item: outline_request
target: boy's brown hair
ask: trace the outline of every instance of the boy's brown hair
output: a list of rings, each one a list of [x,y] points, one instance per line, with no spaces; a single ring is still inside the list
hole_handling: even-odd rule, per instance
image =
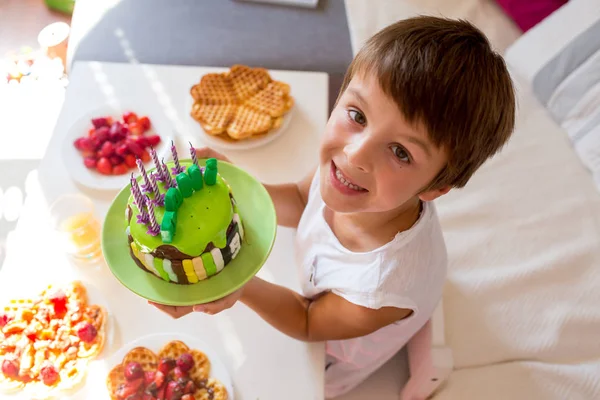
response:
[[[503,147],[513,131],[515,115],[515,96],[511,79],[502,57],[493,51],[486,37],[469,22],[424,16],[399,21],[385,28],[370,38],[355,57],[348,69],[340,93],[340,97],[355,74],[375,73],[383,91],[393,98],[406,119],[412,124],[422,124],[426,129],[433,144],[446,150],[448,157],[448,163],[423,191],[447,186],[462,188],[480,166]]]

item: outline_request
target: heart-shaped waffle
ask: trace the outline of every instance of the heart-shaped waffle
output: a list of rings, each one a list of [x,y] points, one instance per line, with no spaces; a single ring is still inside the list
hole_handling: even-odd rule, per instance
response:
[[[18,377],[14,379],[6,376],[0,371],[0,390],[5,391],[24,389],[38,400],[57,395],[57,392],[70,390],[80,385],[85,377],[89,361],[102,351],[106,335],[106,312],[101,306],[88,306],[87,290],[81,282],[76,281],[63,286],[48,286],[37,296],[32,299],[13,300],[1,308],[5,324],[0,330],[0,356],[5,360],[10,359],[18,368]],[[48,376],[57,376],[56,381],[46,384]]]
[[[272,80],[267,70],[260,68],[252,68],[242,65],[233,65],[228,72],[218,74],[214,73],[204,75],[199,82],[190,89],[190,93],[194,100],[190,115],[200,124],[206,133],[231,141],[238,141],[267,134],[280,126],[284,115],[293,107],[294,101],[290,94],[290,88],[288,84]]]
[[[149,349],[144,347],[136,347],[128,352],[124,358],[122,363],[124,367],[131,362],[136,362],[140,364],[145,371],[153,371],[157,368],[159,359],[157,355]]]
[[[227,390],[221,382],[212,378],[201,380],[194,394],[194,400],[227,400],[228,396]]]
[[[228,396],[225,386],[215,378],[210,377],[211,364],[206,354],[199,350],[189,348],[183,341],[176,340],[166,343],[156,354],[150,349],[143,347],[137,347],[129,351],[124,357],[121,363],[112,368],[105,381],[112,400],[120,400],[116,393],[121,388],[127,391],[127,386],[134,384],[125,379],[125,369],[130,362],[139,362],[145,371],[157,371],[162,359],[167,358],[175,360],[187,353],[191,354],[194,362],[192,368],[187,372],[187,376],[194,384],[188,393],[192,394],[195,399],[226,400]],[[147,390],[160,390],[163,386],[152,388],[151,383],[144,383],[145,387],[136,387],[136,393],[141,393]],[[171,370],[165,375],[161,385],[167,385],[169,380],[176,380],[175,370]],[[161,372],[165,364],[161,364]],[[154,367],[147,370],[149,365]]]

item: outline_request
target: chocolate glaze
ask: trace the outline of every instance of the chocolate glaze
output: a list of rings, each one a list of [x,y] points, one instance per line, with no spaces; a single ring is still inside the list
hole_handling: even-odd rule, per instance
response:
[[[206,380],[208,379],[203,379],[196,382],[196,386],[197,388],[202,390],[203,389],[207,391],[208,396],[209,400],[214,400],[214,391],[212,387],[207,386],[208,381]]]
[[[171,267],[173,271],[177,276],[179,285],[180,284],[189,284],[188,278],[187,277],[183,268],[183,265],[181,260],[171,260]]]

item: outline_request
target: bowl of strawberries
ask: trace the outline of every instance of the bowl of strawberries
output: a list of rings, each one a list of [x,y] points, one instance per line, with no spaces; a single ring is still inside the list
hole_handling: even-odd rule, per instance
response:
[[[137,159],[141,159],[149,168],[152,164],[151,153],[152,148],[156,152],[159,159],[169,157],[168,145],[170,138],[160,133],[169,132],[170,128],[164,115],[157,110],[151,111],[138,106],[120,107],[107,106],[94,110],[78,120],[71,128],[64,143],[63,152],[65,163],[74,180],[83,185],[96,189],[119,190],[128,183],[130,174],[137,171]]]

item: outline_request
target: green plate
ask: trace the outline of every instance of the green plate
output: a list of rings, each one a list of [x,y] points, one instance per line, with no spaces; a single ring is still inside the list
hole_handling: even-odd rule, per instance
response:
[[[125,211],[130,192],[130,184],[120,191],[112,203],[105,219],[102,234],[102,250],[107,263],[114,276],[127,288],[141,297],[161,304],[181,306],[207,303],[221,298],[239,289],[253,277],[265,263],[272,249],[275,240],[277,225],[274,205],[268,193],[262,184],[246,172],[231,164],[219,160],[218,171],[231,187],[243,224],[245,236],[238,256],[233,260],[219,273],[209,278],[190,285],[180,285],[167,282],[139,268],[130,256],[126,228]],[[204,160],[199,160],[199,164],[204,165]]]

